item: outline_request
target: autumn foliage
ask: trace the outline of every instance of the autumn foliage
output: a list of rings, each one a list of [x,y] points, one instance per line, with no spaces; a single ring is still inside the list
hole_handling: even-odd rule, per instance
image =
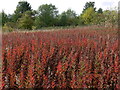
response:
[[[3,34],[2,45],[3,43],[2,52],[2,58],[3,62],[2,71],[2,88],[44,88],[98,88],[119,88],[119,73],[120,67],[119,58],[118,41],[118,37],[117,30],[115,29],[107,29],[103,30],[99,29],[98,30],[86,28],[82,28],[84,29],[62,30],[57,31],[37,32],[26,32],[22,33],[22,32],[18,33],[14,32],[13,33]]]

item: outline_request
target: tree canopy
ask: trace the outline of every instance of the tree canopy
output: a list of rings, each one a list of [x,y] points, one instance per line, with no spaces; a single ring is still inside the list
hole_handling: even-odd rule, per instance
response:
[[[88,24],[86,25],[90,24],[93,24],[93,20],[94,22],[96,15],[95,17],[96,13],[97,12],[95,12],[93,7],[89,7],[91,8],[86,9],[84,13],[82,14],[82,18],[84,22],[84,24]]]
[[[84,7],[82,13],[78,15],[74,10],[70,9],[67,10],[60,13],[59,12],[55,5],[49,4],[43,4],[38,7],[38,10],[33,10],[31,7],[30,3],[29,3],[26,1],[19,1],[13,14],[9,14],[7,15],[3,10],[0,14],[2,18],[0,18],[1,21],[0,24],[2,24],[3,28],[8,30],[11,31],[15,30],[16,29],[30,29],[28,30],[35,29],[39,29],[43,27],[47,27],[62,26],[70,26],[87,25],[105,25],[109,23],[110,26],[116,25],[118,21],[118,14],[117,10],[103,10],[102,8],[98,8],[96,11],[95,2],[86,2]]]
[[[18,27],[22,29],[30,29],[31,31],[33,24],[33,19],[31,11],[27,11],[21,16],[23,17],[19,18],[19,22],[18,20],[19,26]]]
[[[27,11],[32,11],[31,6],[27,1],[20,1],[20,3],[19,1],[15,11],[14,12],[13,18],[15,22],[20,18],[23,16],[21,15]]]
[[[86,2],[86,3],[83,9],[83,14],[84,12],[84,11],[91,7],[94,8],[94,12],[96,10],[95,6],[95,2]]]
[[[74,10],[68,9],[65,13],[65,10],[60,16],[60,25],[64,26],[69,25],[69,26],[72,25],[77,25],[77,15]]]
[[[38,14],[36,20],[37,18],[36,23],[37,27],[39,23],[39,26],[44,26],[42,27],[49,26],[54,26],[55,25],[58,14],[58,11],[56,7],[54,6],[56,5],[48,4],[44,4],[39,7],[37,12]]]
[[[6,15],[4,11],[3,10],[1,14],[2,16],[2,27],[8,20],[7,13]]]

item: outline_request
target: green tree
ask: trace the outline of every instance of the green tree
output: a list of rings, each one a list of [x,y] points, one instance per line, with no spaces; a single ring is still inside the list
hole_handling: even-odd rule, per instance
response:
[[[1,15],[2,13],[2,25],[3,27],[5,23],[8,22],[8,18],[6,13],[3,11],[2,11]]]
[[[97,12],[99,13],[103,13],[103,9],[101,8],[99,8]]]
[[[60,25],[64,26],[68,26],[73,25],[73,26],[77,25],[77,14],[75,13],[76,12],[70,9],[66,10],[68,11],[62,13],[60,16]]]
[[[91,7],[94,8],[94,12],[96,10],[95,6],[95,2],[86,2],[85,6],[84,6],[82,14],[83,12],[84,14],[84,10],[85,11],[89,8]]]
[[[93,23],[93,20],[92,20],[93,16],[95,16],[95,13],[96,11],[95,10],[96,10],[96,7],[95,7],[95,2],[86,2],[81,15],[79,16],[79,22],[78,23],[79,23],[79,25],[92,24]],[[92,16],[91,16],[92,15]],[[94,18],[95,19],[95,18]],[[94,21],[95,21],[95,20]]]
[[[68,18],[67,17],[66,12],[64,12],[60,15],[59,16],[59,25],[62,26],[67,26],[67,22]]]
[[[84,24],[89,25],[90,24],[94,24],[96,21],[96,17],[97,13],[95,12],[93,7],[89,7],[91,8],[86,9],[84,13],[81,15],[83,16],[81,16],[84,23]]]
[[[23,17],[19,18],[18,23],[18,27],[21,29],[30,29],[31,31],[34,21],[34,20],[32,16],[32,12],[31,11],[27,11],[21,16]]]
[[[13,22],[13,15],[12,14],[8,14],[7,16],[8,18],[8,22]]]
[[[84,21],[82,16],[84,15],[82,13],[78,18],[78,25],[84,25]]]
[[[70,9],[68,9],[66,13],[67,15],[68,21],[68,25],[77,25],[77,14],[75,13],[76,12]]]
[[[54,6],[56,5],[48,4],[50,5],[46,4],[41,5],[38,9],[37,14],[38,12],[38,16],[36,18],[35,23],[37,27],[38,28],[43,27],[52,26],[56,25],[58,15],[58,11],[56,7]]]
[[[116,10],[106,10],[103,12],[104,18],[102,18],[104,22],[105,25],[112,26],[112,28],[115,24],[116,26],[118,22],[118,11]]]
[[[21,15],[27,11],[32,11],[31,6],[27,1],[20,1],[20,3],[19,1],[15,11],[14,10],[13,19],[14,23],[15,22],[20,18],[23,16]]]

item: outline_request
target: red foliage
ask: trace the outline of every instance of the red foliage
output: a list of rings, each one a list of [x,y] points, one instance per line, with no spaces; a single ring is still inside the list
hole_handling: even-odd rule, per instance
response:
[[[13,33],[3,34],[3,39],[2,43],[3,43],[2,57],[3,61],[2,74],[3,75],[2,79],[3,81],[2,86],[3,90],[5,88],[49,88],[118,88],[119,86],[119,78],[118,78],[120,70],[119,53],[118,44],[118,40],[117,33],[116,35],[117,30],[92,30],[88,29],[84,28],[86,29],[64,30],[59,31],[43,32],[17,33]]]

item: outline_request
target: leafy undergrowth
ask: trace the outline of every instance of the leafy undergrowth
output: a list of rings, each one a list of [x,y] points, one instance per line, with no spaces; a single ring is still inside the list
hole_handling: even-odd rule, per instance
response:
[[[118,36],[117,31],[116,29],[110,30],[112,29],[100,30],[93,30],[86,28],[82,29],[64,30],[57,31],[47,32],[34,32],[14,33],[16,32],[11,33],[3,34],[3,38],[2,42],[3,46],[2,51],[2,58],[3,62],[2,73],[2,88],[57,88],[119,88],[119,78],[118,78],[120,67],[119,59],[118,40]]]

